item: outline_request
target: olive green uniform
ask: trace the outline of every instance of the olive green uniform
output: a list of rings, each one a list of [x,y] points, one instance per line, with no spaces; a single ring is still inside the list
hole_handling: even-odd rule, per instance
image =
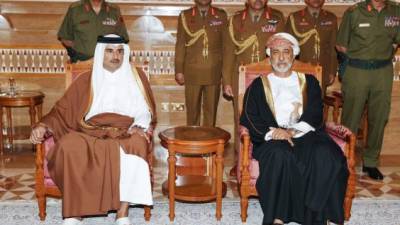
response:
[[[331,74],[335,76],[337,71],[337,55],[335,50],[337,30],[337,17],[331,12],[321,9],[318,15],[314,16],[310,14],[309,10],[305,9],[300,10],[289,15],[286,25],[286,31],[294,36],[300,43],[300,50],[299,60],[305,62],[309,62],[313,64],[319,64],[323,67],[322,76],[322,82],[321,86],[324,91],[329,83],[329,75]]]
[[[363,153],[364,166],[369,167],[377,167],[379,156],[381,150],[384,132],[384,127],[387,122],[390,110],[391,95],[393,80],[393,71],[392,60],[394,53],[393,44],[400,43],[400,9],[396,3],[387,2],[385,7],[379,12],[373,8],[368,1],[357,4],[346,11],[339,29],[337,40],[338,45],[347,48],[346,54],[348,58],[346,67],[342,81],[342,90],[344,98],[344,102],[342,116],[342,123],[350,128],[353,132],[357,132],[364,107],[367,103],[368,115],[368,137],[367,148]]]
[[[117,6],[103,1],[103,2],[100,12],[96,14],[91,5],[90,0],[80,0],[80,1],[72,3],[69,8],[58,32],[58,38],[66,40],[73,41],[73,49],[76,55],[71,55],[69,51],[71,61],[75,62],[78,60],[86,60],[93,57],[97,41],[97,37],[108,34],[116,34],[123,37],[127,42],[129,39],[125,25],[119,9]]]
[[[185,100],[187,116],[187,125],[200,125],[200,118],[201,106],[203,106],[203,126],[215,126],[217,109],[220,93],[220,86],[222,73],[223,43],[223,38],[227,25],[227,16],[224,10],[209,6],[209,10],[203,14],[195,7],[189,9],[182,11],[178,18],[177,39],[175,50],[175,73],[183,73],[185,84]],[[199,34],[203,28],[206,34]]]
[[[237,127],[239,123],[238,106],[237,107],[238,96],[239,74],[239,66],[241,65],[259,62],[266,58],[265,47],[266,43],[270,36],[278,32],[282,32],[284,30],[285,20],[282,12],[269,7],[266,7],[264,11],[258,19],[252,18],[248,8],[237,12],[230,19],[227,34],[223,37],[225,38],[224,45],[223,80],[223,85],[231,85],[234,97],[233,99],[234,117],[234,134],[235,149],[238,150],[238,138]],[[257,36],[258,47],[253,44],[246,47],[241,47],[237,45],[243,43],[253,35]]]

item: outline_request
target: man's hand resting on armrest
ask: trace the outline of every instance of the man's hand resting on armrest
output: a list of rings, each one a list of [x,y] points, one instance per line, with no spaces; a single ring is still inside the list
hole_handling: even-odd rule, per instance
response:
[[[33,128],[31,133],[30,140],[33,144],[38,144],[43,142],[44,141],[44,137],[47,131],[47,128],[44,126],[39,124],[39,125]]]
[[[150,137],[148,133],[142,128],[137,126],[132,126],[128,131],[129,134],[133,134],[136,133],[141,136],[145,138],[148,144],[149,143],[151,142]]]

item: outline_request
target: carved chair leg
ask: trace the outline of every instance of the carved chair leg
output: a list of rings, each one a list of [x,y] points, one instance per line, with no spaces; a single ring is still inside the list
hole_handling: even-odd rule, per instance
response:
[[[243,223],[245,223],[247,219],[248,202],[248,197],[241,197],[240,203],[241,205],[241,218]]]
[[[36,166],[35,179],[35,192],[38,204],[40,220],[44,221],[46,216],[46,198],[44,180],[44,169],[43,165],[44,161],[44,145],[42,144],[38,144],[34,147],[36,147],[36,151],[35,162]]]
[[[39,216],[41,221],[44,221],[46,217],[46,197],[44,196],[37,196],[38,205],[39,209]]]
[[[356,181],[355,172],[351,171],[350,170],[350,175],[349,179],[345,196],[344,205],[344,214],[345,220],[349,221],[351,214],[352,203],[355,193],[355,185]]]
[[[149,221],[151,216],[151,207],[149,206],[144,206],[144,213],[145,221]]]

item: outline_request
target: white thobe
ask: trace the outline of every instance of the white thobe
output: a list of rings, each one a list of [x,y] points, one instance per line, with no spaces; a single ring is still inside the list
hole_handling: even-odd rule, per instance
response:
[[[292,72],[290,76],[284,78],[276,76],[272,73],[267,76],[269,82],[273,100],[275,113],[275,117],[279,127],[286,128],[290,128],[294,129],[299,132],[293,138],[298,138],[311,131],[315,131],[315,128],[303,121],[299,122],[298,121],[303,112],[303,108],[302,105],[303,103],[299,80],[297,73]],[[272,131],[269,131],[265,136],[264,140],[268,141],[272,139]]]
[[[94,115],[107,112],[116,113],[122,115],[130,116],[134,118],[134,122],[131,126],[137,125],[146,129],[149,127],[151,120],[151,114],[148,106],[135,81],[133,86],[128,86],[121,83],[121,77],[119,77],[118,71],[111,73],[107,71],[104,71],[104,79],[99,96],[86,117],[86,120]],[[126,154],[120,146],[120,201],[134,204],[153,205],[152,193],[149,169],[149,165],[145,160],[138,156],[130,154]]]

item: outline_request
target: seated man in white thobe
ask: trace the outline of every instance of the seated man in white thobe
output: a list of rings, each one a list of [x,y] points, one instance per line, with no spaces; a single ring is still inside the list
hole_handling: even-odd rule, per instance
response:
[[[315,76],[299,73],[291,69],[295,57],[300,51],[298,41],[288,33],[277,33],[270,38],[267,44],[267,52],[274,72],[256,79],[248,88],[244,97],[243,111],[240,122],[244,126],[248,128],[253,146],[253,157],[259,161],[260,173],[256,185],[260,203],[264,214],[263,225],[277,225],[292,222],[296,222],[306,225],[325,225],[327,221],[342,224],[344,220],[344,212],[343,205],[346,189],[348,174],[346,159],[342,151],[323,129],[321,89]]]
[[[80,224],[83,216],[106,214],[111,210],[117,210],[116,225],[131,225],[128,216],[128,208],[130,204],[136,204],[153,205],[152,198],[151,184],[147,156],[149,152],[150,134],[153,130],[156,122],[154,101],[150,86],[144,73],[140,70],[131,67],[129,60],[130,49],[123,38],[115,35],[99,37],[95,52],[93,70],[81,75],[73,82],[64,95],[51,110],[32,130],[31,139],[32,143],[41,143],[47,135],[53,135],[56,144],[47,155],[49,172],[52,178],[62,193],[62,212],[64,219],[63,225]]]

